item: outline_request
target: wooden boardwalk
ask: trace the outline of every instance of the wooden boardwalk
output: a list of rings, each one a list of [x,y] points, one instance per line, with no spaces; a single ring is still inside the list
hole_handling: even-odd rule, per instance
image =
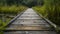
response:
[[[27,9],[25,12],[24,11],[22,15],[18,16],[19,17],[15,20],[7,27],[5,32],[3,33],[6,34],[56,34],[56,32],[52,29],[51,28],[49,24],[41,17],[32,9],[31,8]]]

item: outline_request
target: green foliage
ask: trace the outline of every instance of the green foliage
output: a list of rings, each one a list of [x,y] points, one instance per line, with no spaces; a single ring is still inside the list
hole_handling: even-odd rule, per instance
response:
[[[5,20],[7,21],[3,22],[4,21],[0,20],[0,29],[1,30],[5,29],[2,27],[6,26],[11,19],[12,18],[6,18]]]
[[[38,13],[43,15],[45,18],[48,14],[47,15],[46,7],[45,6],[41,7],[42,6],[36,6],[32,8],[35,9],[37,12],[38,10]]]
[[[8,17],[8,19],[6,15],[13,15],[11,16],[19,14],[21,12],[27,8],[26,6],[18,5],[20,6],[13,5],[11,6],[0,6],[0,32],[2,34],[2,32],[1,31],[6,29],[5,28],[5,27],[9,22],[12,18]],[[3,14],[3,15],[2,16],[2,14]],[[3,20],[3,18],[4,18],[4,19]],[[5,20],[5,21],[4,22],[4,20]]]
[[[1,30],[5,30],[5,27],[9,22],[12,18],[8,17],[10,18],[7,18],[7,15],[12,15],[13,16],[14,15],[15,16],[27,8],[26,6],[21,5],[23,0],[0,0],[0,34],[3,34],[3,31]],[[1,16],[2,16],[2,17],[1,18]],[[3,20],[3,18],[4,18],[4,19]],[[4,20],[5,20],[5,21],[4,22]]]
[[[44,0],[44,5],[39,7],[35,6],[34,9],[36,10],[45,17],[47,18],[57,25],[59,25],[60,27],[60,0]]]
[[[0,18],[0,30],[3,29],[4,25],[5,27],[11,19],[12,18],[7,18],[6,14],[11,15],[17,15],[18,14],[27,8],[27,7],[20,5],[18,7],[15,5],[11,6],[2,6],[0,9],[0,14],[5,14],[0,16],[3,16],[1,17]],[[6,18],[5,21],[6,19],[5,23],[2,18]]]
[[[3,34],[3,31],[1,31],[0,34]]]
[[[36,6],[32,8],[35,9],[37,13],[41,14],[46,18],[47,18],[51,21],[57,25],[57,28],[54,29],[57,31],[57,34],[60,34],[60,0],[44,0],[44,5],[42,6]],[[58,26],[59,26],[59,27],[58,28]]]
[[[0,9],[0,14],[17,14],[26,9],[26,7],[24,6],[18,6],[18,7],[14,5],[12,6],[2,6]]]

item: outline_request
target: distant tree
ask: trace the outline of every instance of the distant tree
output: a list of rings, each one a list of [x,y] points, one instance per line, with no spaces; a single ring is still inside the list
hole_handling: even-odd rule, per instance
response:
[[[9,6],[13,5],[17,5],[17,6],[21,4],[26,6],[31,7],[37,5],[42,5],[43,4],[43,0],[0,0],[0,5],[9,5]]]

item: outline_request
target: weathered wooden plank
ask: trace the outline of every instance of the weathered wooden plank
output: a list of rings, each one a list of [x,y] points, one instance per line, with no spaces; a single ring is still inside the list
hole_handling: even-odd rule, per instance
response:
[[[10,25],[6,29],[8,31],[8,30],[12,30],[11,32],[4,32],[4,34],[51,34],[52,33],[52,34],[56,34],[56,32],[55,31],[51,31],[52,29],[50,28],[50,24],[48,24],[46,20],[44,20],[42,17],[39,16],[36,12],[34,12],[34,10],[30,8],[28,9],[23,14],[20,14],[11,21]],[[45,30],[41,32],[41,31],[38,32],[36,31],[36,33],[33,32],[34,31],[30,32],[30,31],[27,31],[28,33],[26,33],[26,31],[24,31],[25,33],[23,33],[21,32],[21,33],[18,33],[18,31],[17,30]],[[16,30],[16,32],[13,31],[13,30]],[[46,31],[47,29],[48,31]],[[13,31],[13,32],[12,31]],[[19,32],[20,32],[20,31]]]

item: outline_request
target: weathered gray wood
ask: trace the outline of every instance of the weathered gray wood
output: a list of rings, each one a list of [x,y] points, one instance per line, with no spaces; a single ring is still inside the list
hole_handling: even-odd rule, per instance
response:
[[[37,14],[40,16],[47,22],[52,26],[55,28],[57,28],[57,25],[52,22],[49,20],[45,18],[40,14]]]
[[[9,26],[9,25],[13,22],[22,14],[23,14],[24,11],[23,11],[20,13],[9,22],[5,27]]]
[[[10,25],[5,29],[7,30],[45,30],[43,31],[35,31],[37,32],[34,31],[24,31],[25,33],[18,33],[18,31],[15,32],[4,32],[4,34],[49,34],[53,33],[51,34],[56,34],[54,30],[53,32],[50,28],[50,25],[41,17],[35,12],[34,11],[32,8],[28,8],[30,9],[27,9],[24,13],[20,15],[20,14],[12,20]],[[44,31],[47,30],[49,31]],[[25,32],[29,32],[27,33]],[[13,21],[13,22],[12,23],[12,21]],[[20,32],[22,31],[19,31]],[[35,32],[36,33],[34,33],[34,32]]]

